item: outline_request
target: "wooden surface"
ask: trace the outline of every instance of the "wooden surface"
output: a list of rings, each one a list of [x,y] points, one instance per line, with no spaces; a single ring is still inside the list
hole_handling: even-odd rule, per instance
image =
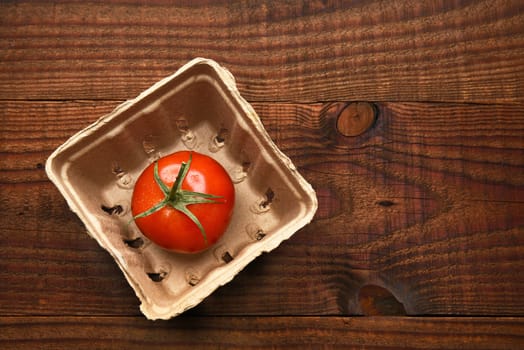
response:
[[[523,1],[317,1],[274,3],[266,1],[199,1],[168,1],[87,3],[83,2],[0,2],[0,211],[0,344],[3,349],[184,348],[415,348],[524,348],[524,14]],[[215,59],[234,74],[241,93],[254,107],[275,143],[288,155],[317,192],[320,207],[313,221],[270,254],[264,254],[194,309],[170,321],[149,322],[139,313],[138,300],[110,256],[93,241],[45,174],[44,165],[50,153],[72,135],[192,59],[199,56]],[[366,107],[375,111],[371,122],[364,116]]]

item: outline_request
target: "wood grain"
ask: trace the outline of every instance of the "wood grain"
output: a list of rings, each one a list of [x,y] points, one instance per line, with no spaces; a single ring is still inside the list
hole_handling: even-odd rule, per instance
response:
[[[0,349],[273,348],[309,348],[524,349],[524,276],[524,136],[524,2],[518,0],[350,1],[285,1],[276,6],[270,1],[157,0],[141,2],[115,0],[104,2],[50,1],[5,1],[0,3],[0,269]],[[226,286],[220,288],[197,307],[171,321],[148,322],[139,312],[138,300],[110,256],[87,235],[83,226],[45,175],[44,164],[51,152],[69,137],[198,55],[214,59],[234,73],[242,96],[254,105],[269,133],[317,191],[320,207],[313,221],[270,254],[260,256]],[[337,120],[341,108],[351,102],[373,103],[378,115],[371,128],[364,133],[354,132],[346,117]],[[351,315],[398,315],[394,317],[347,317]]]
[[[250,101],[283,101],[306,102],[331,101],[432,101],[502,103],[522,103],[524,99],[524,2],[517,0],[445,1],[388,1],[333,1],[287,2],[275,7],[271,1],[235,2],[180,1],[176,4],[163,1],[152,1],[141,5],[116,1],[112,4],[73,2],[1,2],[0,10],[0,99],[41,99],[52,100],[75,99],[126,99],[134,96],[157,80],[172,73],[189,59],[199,56],[215,59],[229,69],[236,77],[242,94]]]
[[[320,206],[313,222],[271,254],[257,259],[230,284],[221,288],[190,313],[198,315],[342,315],[367,313],[360,293],[370,286],[381,287],[392,294],[390,307],[396,307],[395,300],[410,314],[521,315],[524,311],[524,278],[515,272],[523,268],[524,150],[524,109],[520,106],[459,104],[377,103],[378,117],[372,129],[358,137],[345,137],[336,132],[337,103],[318,104],[253,103],[270,135],[317,190]],[[92,101],[30,102],[7,101],[0,104],[3,122],[0,127],[1,146],[1,192],[0,271],[0,310],[7,315],[79,315],[138,315],[138,301],[111,259],[86,233],[79,219],[69,211],[62,197],[46,177],[42,165],[50,152],[74,132],[113,108],[117,103]]]
[[[120,317],[95,318],[90,317],[10,317],[0,319],[0,342],[6,350],[73,348],[78,349],[181,349],[207,348],[220,349],[250,349],[273,348],[300,349],[407,349],[516,349],[524,346],[524,321],[519,318],[433,318],[377,317],[356,318],[338,317],[197,317],[182,317],[166,322],[151,322],[140,318]]]

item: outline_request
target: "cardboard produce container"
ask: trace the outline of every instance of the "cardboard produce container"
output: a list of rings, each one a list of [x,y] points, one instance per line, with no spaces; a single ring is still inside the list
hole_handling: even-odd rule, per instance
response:
[[[123,103],[112,112],[70,138],[48,158],[45,171],[66,199],[70,207],[82,220],[91,236],[112,255],[141,302],[141,310],[148,319],[169,319],[196,305],[216,289],[228,282],[250,262],[262,253],[271,251],[311,220],[317,208],[317,200],[314,190],[298,172],[288,157],[283,154],[271,140],[254,110],[239,94],[233,77],[226,69],[209,59],[197,58],[186,64],[174,74],[160,81],[134,99]],[[160,157],[181,150],[192,150],[209,155],[218,161],[227,170],[235,185],[236,199],[232,220],[226,232],[217,244],[198,254],[180,254],[163,250],[143,236],[132,220],[130,203],[135,180],[145,167]]]

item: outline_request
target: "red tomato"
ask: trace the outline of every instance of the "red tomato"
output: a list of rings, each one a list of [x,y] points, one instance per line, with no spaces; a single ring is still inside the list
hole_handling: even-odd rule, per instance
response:
[[[187,253],[196,253],[204,250],[218,241],[225,231],[231,219],[235,198],[234,186],[228,174],[222,166],[211,157],[195,152],[181,151],[161,158],[156,162],[148,166],[137,179],[133,192],[131,208],[133,216],[138,227],[145,236],[158,245],[168,250]]]

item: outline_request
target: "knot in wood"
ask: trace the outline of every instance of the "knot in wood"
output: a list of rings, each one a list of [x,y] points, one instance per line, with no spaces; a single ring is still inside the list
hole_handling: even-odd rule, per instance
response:
[[[364,102],[349,103],[345,108],[340,111],[336,121],[336,128],[339,133],[347,137],[354,137],[362,134],[371,128],[375,122],[376,114],[374,106],[370,103]]]

